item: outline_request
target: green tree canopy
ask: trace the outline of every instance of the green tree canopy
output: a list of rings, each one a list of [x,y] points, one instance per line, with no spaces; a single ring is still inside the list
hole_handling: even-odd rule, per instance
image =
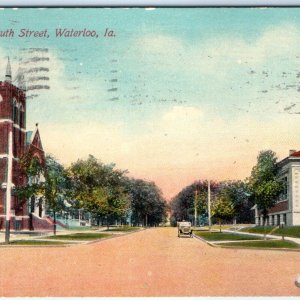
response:
[[[254,220],[251,211],[251,207],[255,204],[251,201],[250,196],[251,194],[248,185],[242,181],[238,180],[236,181],[224,181],[220,183],[220,194],[231,202],[232,202],[234,209],[235,213],[234,215],[238,223],[250,223]]]
[[[149,182],[139,179],[127,179],[127,188],[130,195],[131,201],[131,205],[132,219],[133,223],[138,224],[145,224],[152,226],[157,225],[163,221],[166,215],[167,204],[163,197],[160,189],[156,186],[154,182]]]
[[[224,195],[220,195],[212,204],[212,214],[211,212],[212,217],[218,220],[220,225],[220,232],[221,230],[221,221],[224,220],[229,220],[233,217],[235,212],[233,203],[232,203],[230,199]]]
[[[257,158],[257,164],[253,167],[250,178],[248,180],[248,185],[251,192],[251,198],[256,205],[257,203],[257,208],[262,211],[264,218],[265,218],[270,207],[274,206],[283,188],[283,182],[277,177],[278,173],[277,158],[276,153],[270,150],[265,151],[261,151]]]
[[[104,216],[109,219],[113,217],[118,218],[124,217],[129,207],[129,198],[124,183],[124,177],[125,171],[117,170],[114,164],[105,165],[94,157],[91,155],[85,160],[79,160],[71,165],[68,171],[72,184],[72,197],[77,200],[78,208],[83,208],[92,213],[98,218]]]
[[[171,215],[172,223],[175,226],[177,221],[187,220],[192,221],[194,217],[195,202],[197,206],[198,214],[206,214],[207,210],[208,188],[208,180],[202,180],[204,181],[199,180],[187,186],[180,191],[171,201],[170,205],[172,213]],[[218,182],[212,182],[210,183],[212,195],[212,199],[214,198],[214,194],[218,192],[219,186]],[[196,190],[197,192],[197,197],[196,202],[195,200]]]

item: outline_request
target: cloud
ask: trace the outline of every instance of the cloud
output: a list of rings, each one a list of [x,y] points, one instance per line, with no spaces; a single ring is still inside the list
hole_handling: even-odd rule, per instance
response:
[[[197,119],[202,116],[202,112],[199,108],[190,106],[181,106],[175,105],[172,109],[163,115],[163,120],[168,121],[174,121],[178,122],[179,120],[186,119],[192,120],[193,119]]]

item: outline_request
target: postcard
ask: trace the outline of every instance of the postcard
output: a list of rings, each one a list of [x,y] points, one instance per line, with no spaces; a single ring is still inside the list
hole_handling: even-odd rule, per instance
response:
[[[296,7],[286,8],[233,7],[195,8],[4,8],[0,9],[0,194],[0,297],[121,297],[300,296],[300,138],[299,134],[300,90],[300,9]]]

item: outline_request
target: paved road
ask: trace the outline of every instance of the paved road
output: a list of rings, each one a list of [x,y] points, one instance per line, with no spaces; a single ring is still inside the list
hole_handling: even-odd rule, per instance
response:
[[[196,239],[184,238],[177,238],[175,228],[155,228],[87,245],[49,248],[44,247],[32,248],[0,248],[0,296],[134,296],[283,296],[300,296],[300,289],[294,285],[294,279],[300,272],[300,253],[292,252],[252,250],[241,250],[213,248]]]

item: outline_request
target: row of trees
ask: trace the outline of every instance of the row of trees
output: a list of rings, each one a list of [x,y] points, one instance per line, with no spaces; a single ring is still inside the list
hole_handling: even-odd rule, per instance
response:
[[[73,209],[81,209],[91,214],[93,219],[99,224],[111,224],[117,220],[123,223],[129,222],[134,225],[148,225],[153,226],[157,225],[165,220],[167,205],[160,190],[153,182],[149,182],[139,179],[130,178],[125,174],[128,172],[116,168],[114,164],[104,164],[93,156],[90,155],[86,160],[78,160],[66,169],[51,156],[46,156],[45,163],[41,163],[34,157],[27,155],[22,160],[22,164],[23,170],[27,176],[27,185],[19,188],[15,191],[19,199],[31,199],[32,197],[46,200],[47,211],[51,211],[55,222],[57,213]]]
[[[276,201],[283,190],[283,183],[278,176],[278,160],[276,154],[270,150],[260,152],[257,158],[257,164],[252,168],[251,176],[243,181],[233,181],[211,182],[211,215],[214,221],[228,221],[235,218],[237,223],[248,223],[253,221],[253,213],[251,213],[251,207],[256,204],[258,208],[262,213],[265,221],[268,211],[268,209],[275,205]],[[178,194],[173,198],[170,204],[172,211],[171,222],[174,226],[178,220],[194,220],[195,205],[200,218],[200,223],[207,223],[208,181],[203,181],[198,181],[186,187]]]

